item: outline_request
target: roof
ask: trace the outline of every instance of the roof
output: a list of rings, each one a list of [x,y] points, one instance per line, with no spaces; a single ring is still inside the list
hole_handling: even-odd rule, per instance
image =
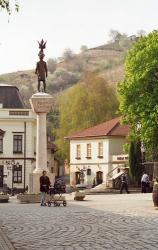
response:
[[[118,117],[111,120],[100,124],[90,128],[84,130],[80,132],[77,132],[67,137],[67,139],[74,139],[81,138],[92,137],[109,136],[118,136],[125,137],[128,135],[129,131],[129,125],[121,125],[120,123],[121,117]]]
[[[17,108],[21,109],[25,108],[25,105],[20,94],[19,89],[15,86],[2,83],[0,83],[0,104],[2,104],[2,108]]]

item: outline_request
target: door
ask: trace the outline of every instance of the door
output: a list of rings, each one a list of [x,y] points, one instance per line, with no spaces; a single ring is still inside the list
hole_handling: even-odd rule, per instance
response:
[[[75,173],[76,177],[76,184],[80,184],[80,183],[81,175],[80,177],[81,173],[79,172],[77,172]]]
[[[103,181],[103,172],[99,171],[97,172],[96,173],[96,179],[97,185],[101,184]]]
[[[3,166],[0,166],[0,188],[3,188]]]

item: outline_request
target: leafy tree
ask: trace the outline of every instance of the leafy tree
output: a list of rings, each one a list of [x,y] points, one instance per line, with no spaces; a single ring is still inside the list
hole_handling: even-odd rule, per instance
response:
[[[138,184],[140,184],[140,181],[142,173],[142,167],[141,160],[142,162],[141,155],[141,143],[139,142],[131,141],[129,151],[129,161],[130,173],[134,182]]]
[[[110,87],[103,78],[98,77],[93,73],[89,73],[85,78],[83,82],[77,84],[61,95],[59,102],[60,119],[59,124],[60,128],[57,132],[57,144],[59,149],[60,149],[59,153],[64,157],[68,157],[69,145],[67,141],[64,141],[64,137],[67,136],[73,132],[81,130],[95,125],[110,119],[115,116],[115,113],[118,107],[118,103],[116,95],[114,88]]]
[[[47,64],[48,66],[48,70],[52,75],[56,69],[56,60],[51,58],[49,60],[48,58]]]
[[[52,93],[63,90],[71,86],[77,82],[79,82],[78,81],[80,77],[78,73],[74,73],[70,72],[63,68],[57,68],[53,74],[53,75],[50,76],[47,81],[48,91],[52,92]]]
[[[135,156],[135,145],[133,141],[131,141],[129,151],[129,161],[130,173],[132,176],[133,178],[135,174],[135,165],[136,161]]]
[[[82,53],[88,50],[88,47],[86,45],[82,45],[80,48],[81,53]]]
[[[50,111],[47,115],[47,132],[49,135],[53,135],[54,139],[56,135],[56,130],[59,126],[59,111],[57,106],[56,108],[56,104],[54,108],[51,112]]]
[[[118,89],[120,100],[120,112],[122,113],[125,123],[128,123],[131,127],[131,138],[137,141],[143,141],[146,148],[152,152],[152,158],[157,160],[158,158],[158,97],[158,32],[154,31],[148,35],[140,38],[129,52],[126,59],[125,68],[125,76],[124,80],[120,84]],[[140,125],[138,128],[138,123]]]
[[[139,141],[138,140],[135,144],[135,150],[136,166],[136,171],[135,176],[137,184],[140,184],[141,180],[141,178],[143,170],[142,159],[141,146],[141,142]]]
[[[73,58],[74,56],[74,55],[73,51],[69,48],[65,49],[62,56],[64,60],[69,60]]]
[[[9,0],[0,0],[0,5],[1,9],[6,10],[9,15],[11,14],[12,9],[11,5],[11,1]],[[14,0],[14,7],[17,12],[19,9],[19,5],[17,0]]]

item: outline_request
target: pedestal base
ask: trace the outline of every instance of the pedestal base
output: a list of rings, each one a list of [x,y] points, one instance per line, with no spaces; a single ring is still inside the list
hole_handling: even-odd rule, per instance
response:
[[[41,173],[31,173],[29,177],[29,193],[40,193],[40,182],[39,180],[42,175]],[[54,185],[55,178],[55,174],[49,173],[47,173],[47,175],[49,178],[52,185]]]

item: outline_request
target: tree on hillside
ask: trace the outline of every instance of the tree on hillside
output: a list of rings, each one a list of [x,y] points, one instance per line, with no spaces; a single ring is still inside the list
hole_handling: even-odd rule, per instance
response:
[[[70,72],[63,68],[57,68],[53,74],[51,75],[47,81],[48,91],[52,92],[52,93],[63,90],[71,86],[77,82],[78,82],[79,78],[79,74],[77,73]]]
[[[48,70],[52,75],[56,69],[56,60],[51,58],[49,58],[47,62]]]
[[[9,0],[0,0],[0,8],[4,10],[6,10],[9,15],[11,14],[12,9],[11,4],[12,6],[11,2],[13,1]],[[17,10],[18,12],[19,8],[18,0],[14,0],[14,8],[16,12]]]
[[[152,152],[152,160],[158,160],[158,95],[158,32],[154,31],[148,35],[140,38],[129,52],[126,59],[125,68],[125,76],[124,80],[120,84],[118,90],[120,98],[120,112],[123,114],[124,122],[129,124],[131,128],[131,138],[137,141],[143,141],[146,148]],[[140,124],[139,129],[138,128],[138,124]]]
[[[119,32],[120,31],[116,30],[111,29],[109,32],[110,42],[114,42],[118,41],[118,42],[122,39],[124,39],[128,37],[127,34]]]
[[[95,125],[110,119],[115,116],[116,111],[118,107],[118,103],[114,87],[113,88],[108,85],[104,79],[97,76],[93,73],[89,73],[85,78],[83,82],[76,85],[61,95],[59,102],[60,119],[59,124],[60,122],[60,128],[57,132],[57,143],[59,150],[60,155],[64,157],[68,157],[68,150],[69,146],[68,142],[64,142],[64,137],[67,136],[73,132],[81,130]]]
[[[69,60],[73,58],[74,56],[74,55],[73,51],[69,48],[68,48],[66,49],[65,49],[62,55],[63,59],[65,60]]]
[[[111,29],[109,32],[110,41],[113,42],[118,41],[120,39],[121,35],[121,33],[119,31]]]
[[[86,45],[82,45],[80,48],[81,53],[86,52],[84,51],[88,50],[88,47]]]

